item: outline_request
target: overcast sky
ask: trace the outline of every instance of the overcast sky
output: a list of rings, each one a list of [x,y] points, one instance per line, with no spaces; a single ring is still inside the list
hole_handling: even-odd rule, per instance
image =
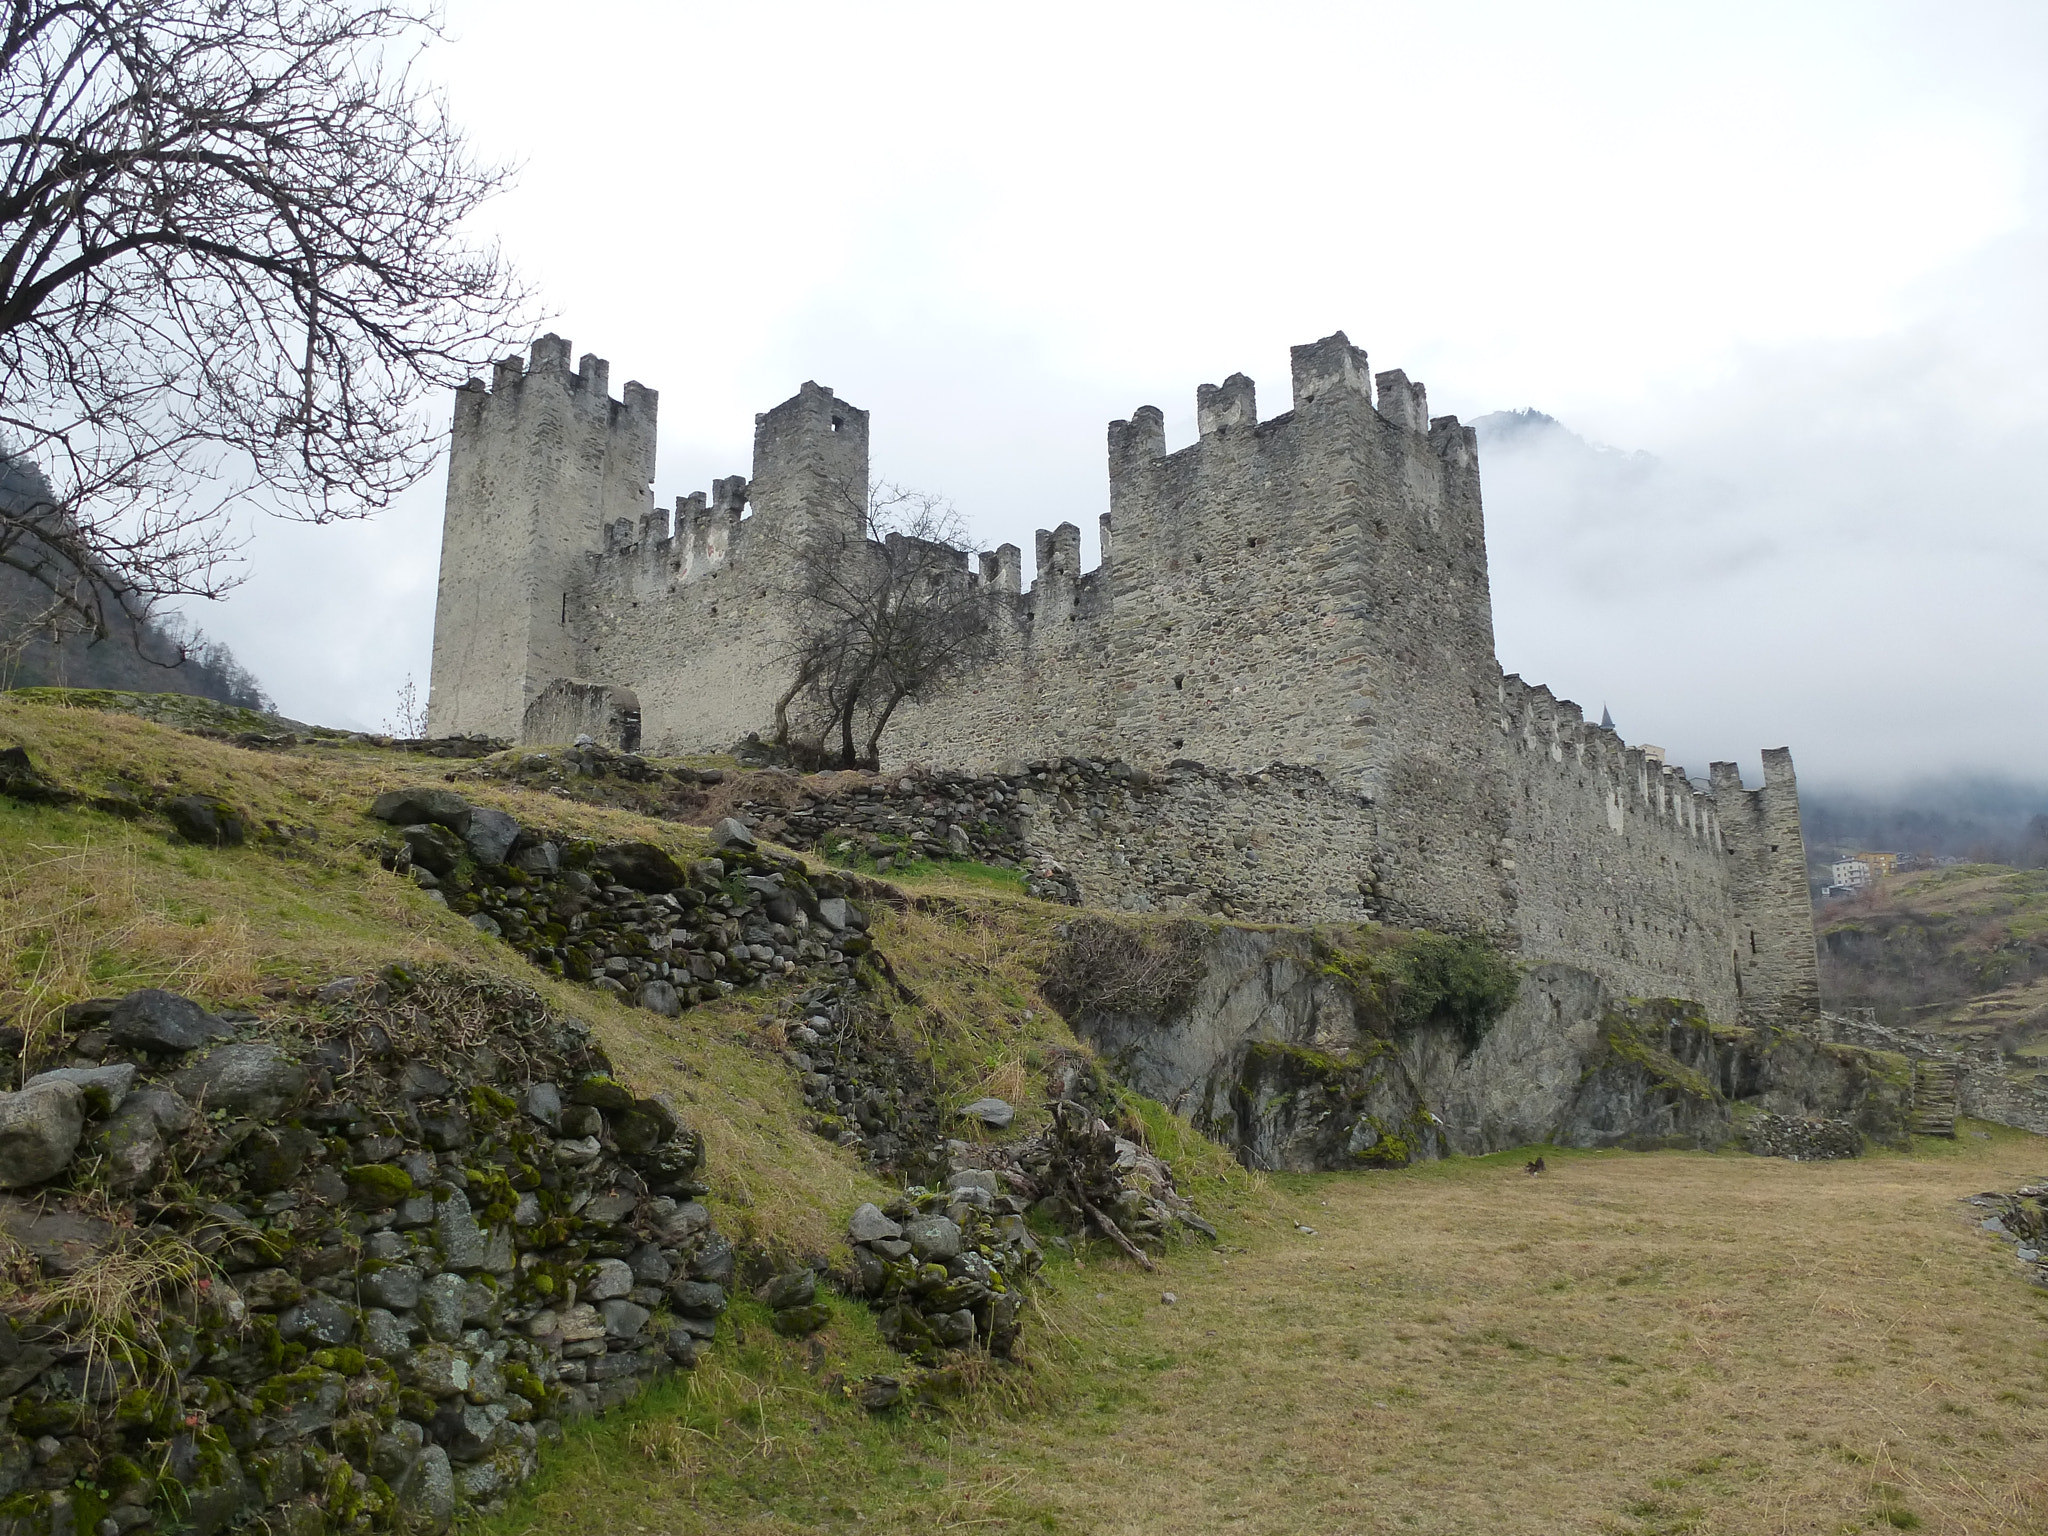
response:
[[[1436,413],[1536,406],[1591,441],[1657,456],[1628,493],[1579,494],[1584,468],[1527,457],[1485,479],[1500,659],[1694,766],[1788,744],[1809,779],[1868,782],[1956,766],[2048,778],[2048,517],[2048,5],[2024,3],[1508,4],[845,6],[451,0],[448,36],[422,59],[483,152],[524,166],[485,222],[543,297],[552,327],[661,393],[660,499],[748,470],[752,417],[813,377],[873,412],[877,471],[950,496],[989,545],[1070,518],[1089,532],[1106,502],[1103,425],[1148,402],[1166,410],[1171,445],[1192,440],[1194,388],[1242,369],[1259,382],[1262,414],[1287,409],[1287,347],[1342,328],[1383,367],[1424,379]],[[342,528],[256,527],[247,586],[194,616],[255,669],[291,716],[375,727],[409,672],[426,685],[443,485],[439,475],[375,524]]]

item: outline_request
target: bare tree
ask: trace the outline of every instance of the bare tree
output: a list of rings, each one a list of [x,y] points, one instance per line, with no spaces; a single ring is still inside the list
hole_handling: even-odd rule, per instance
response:
[[[473,159],[440,98],[410,78],[412,52],[437,26],[431,10],[374,0],[5,0],[0,36],[0,450],[48,476],[48,498],[0,510],[0,561],[34,578],[77,625],[104,636],[112,607],[133,613],[164,596],[219,597],[239,580],[231,513],[241,503],[316,522],[369,515],[432,467],[440,434],[419,402],[516,338],[526,301],[493,248],[473,244],[459,226],[508,174]]]
[[[955,510],[941,498],[882,483],[844,489],[846,516],[813,529],[799,548],[783,590],[794,623],[786,657],[792,680],[776,709],[776,740],[787,750],[844,768],[878,765],[880,740],[900,705],[933,697],[989,658],[995,646],[996,593],[971,576],[963,549],[966,534]]]

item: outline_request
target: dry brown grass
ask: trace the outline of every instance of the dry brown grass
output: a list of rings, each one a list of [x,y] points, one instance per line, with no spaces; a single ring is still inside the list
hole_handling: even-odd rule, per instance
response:
[[[1908,1529],[1953,1536],[2016,1536],[2048,1529],[2048,1297],[2031,1289],[1958,1197],[2048,1170],[2048,1142],[2001,1131],[1992,1139],[1844,1165],[1800,1165],[1735,1156],[1557,1153],[1544,1178],[1525,1177],[1517,1155],[1382,1174],[1283,1178],[1212,1200],[1227,1246],[1176,1249],[1161,1273],[1144,1276],[1117,1259],[1057,1260],[1034,1295],[1028,1343],[1036,1362],[1000,1401],[889,1429],[818,1389],[822,1372],[855,1366],[806,1362],[747,1318],[694,1393],[719,1400],[715,1413],[657,1400],[634,1426],[597,1426],[537,1497],[495,1528],[520,1533],[814,1531],[923,1536],[933,1530],[1232,1533],[1471,1536],[1775,1536]],[[865,1329],[827,1346],[870,1351]]]
[[[168,985],[217,997],[244,997],[257,986],[255,947],[247,919],[235,910],[215,912],[180,902],[145,876],[138,833],[117,823],[101,829],[103,840],[64,845],[33,844],[12,853],[0,852],[0,952],[14,958],[13,971],[0,976],[0,1005],[33,1041],[55,1020],[66,1003],[92,994],[104,980],[110,955]]]
[[[2028,1286],[1958,1197],[2048,1171],[2048,1143],[2002,1132],[1944,1155],[1817,1165],[1689,1154],[1550,1155],[1552,1172],[1533,1180],[1507,1160],[1295,1182],[1294,1209],[1318,1236],[1286,1230],[1240,1251],[1183,1256],[1163,1282],[1094,1268],[1055,1309],[1100,1363],[1084,1388],[1100,1411],[1054,1418],[976,1449],[1044,1481],[1067,1529],[1114,1535],[1157,1531],[1523,1533],[1812,1533],[1901,1528],[1975,1536],[2048,1530],[2048,1297]],[[1080,1286],[1108,1298],[1094,1314],[1073,1305]]]

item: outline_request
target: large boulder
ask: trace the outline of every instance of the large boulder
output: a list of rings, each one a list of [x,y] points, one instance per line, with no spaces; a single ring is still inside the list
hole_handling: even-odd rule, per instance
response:
[[[163,810],[175,830],[189,842],[216,847],[239,846],[246,840],[247,828],[241,813],[229,803],[214,796],[194,794],[175,797],[164,803]]]
[[[446,875],[454,870],[464,850],[464,842],[441,826],[433,823],[422,822],[403,827],[401,835],[410,851],[412,863],[437,875]]]
[[[181,1071],[172,1080],[178,1093],[205,1111],[224,1110],[230,1114],[272,1120],[294,1106],[304,1097],[309,1083],[308,1070],[268,1044],[231,1044],[214,1050],[200,1062]]]
[[[386,792],[376,797],[371,808],[371,815],[390,824],[403,826],[418,823],[428,823],[448,828],[459,836],[467,832],[473,812],[468,802],[454,791],[430,786],[417,786]]]
[[[670,891],[686,883],[686,873],[669,854],[653,844],[635,841],[607,845],[599,848],[592,857],[592,864],[619,884],[641,892],[657,893]]]
[[[518,822],[506,812],[486,807],[473,807],[463,837],[472,855],[479,864],[492,865],[503,863],[521,831]]]
[[[164,1052],[184,1052],[231,1033],[229,1026],[191,1000],[165,990],[151,988],[130,993],[115,1002],[107,1023],[113,1043]]]
[[[0,1094],[0,1188],[18,1188],[42,1182],[63,1170],[71,1162],[83,1130],[86,1104],[84,1091],[74,1082],[58,1079],[35,1084],[15,1093]]]

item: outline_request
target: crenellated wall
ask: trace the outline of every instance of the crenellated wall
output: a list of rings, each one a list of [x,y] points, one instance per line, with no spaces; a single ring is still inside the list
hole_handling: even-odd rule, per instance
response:
[[[1341,332],[1292,351],[1290,410],[1261,421],[1254,382],[1240,373],[1197,389],[1198,441],[1169,454],[1161,410],[1143,406],[1107,429],[1110,512],[1101,519],[1101,564],[1084,572],[1076,523],[1038,531],[1028,591],[1016,545],[961,559],[960,577],[997,595],[998,657],[955,693],[900,710],[883,742],[889,763],[991,773],[1046,756],[1131,764],[1141,772],[1087,812],[1049,807],[1031,842],[1069,864],[1088,900],[1315,920],[1360,918],[1497,935],[1530,958],[1589,966],[1621,993],[1692,996],[1723,1018],[1814,1015],[1817,981],[1790,755],[1769,753],[1760,790],[1720,763],[1709,791],[1496,663],[1476,439],[1455,417],[1429,417],[1426,389],[1397,370],[1377,373]],[[459,400],[435,660],[436,728],[516,732],[525,707],[556,677],[608,683],[636,698],[648,752],[722,751],[749,732],[769,733],[784,686],[788,563],[810,529],[858,518],[868,481],[869,417],[815,382],[757,420],[753,470],[657,510],[645,499],[655,397],[637,386],[601,412],[602,363],[566,375],[567,344],[544,338],[528,371],[506,364],[490,394],[474,384]],[[529,717],[538,731],[571,716],[549,707]]]

